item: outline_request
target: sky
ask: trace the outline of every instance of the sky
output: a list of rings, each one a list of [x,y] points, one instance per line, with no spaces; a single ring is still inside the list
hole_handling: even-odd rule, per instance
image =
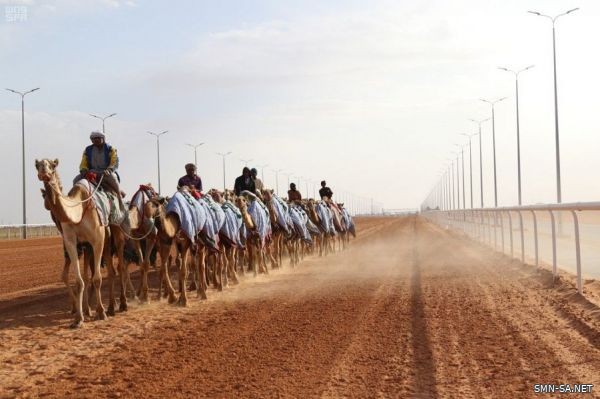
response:
[[[76,176],[82,151],[89,142],[89,133],[102,125],[88,114],[118,114],[106,122],[107,141],[118,149],[123,189],[131,196],[139,184],[157,183],[156,139],[146,132],[169,130],[160,140],[162,194],[172,194],[187,162],[194,162],[194,150],[185,144],[206,143],[197,149],[199,173],[207,188],[224,186],[221,153],[232,151],[226,159],[226,184],[231,188],[245,163],[240,159],[251,159],[249,166],[263,165],[266,186],[276,188],[274,171],[278,169],[279,190],[283,195],[289,174],[304,195],[307,180],[315,182],[325,179],[339,200],[354,201],[369,209],[371,201],[386,208],[417,208],[437,182],[457,150],[478,127],[468,119],[487,119],[492,109],[479,99],[508,98],[495,106],[498,205],[517,204],[515,101],[514,77],[496,68],[500,66],[517,69],[534,64],[519,78],[523,193],[523,204],[556,202],[552,52],[552,22],[526,12],[533,9],[552,16],[576,7],[581,9],[558,20],[556,26],[559,119],[563,202],[598,200],[597,172],[600,168],[598,129],[595,114],[600,104],[600,56],[593,45],[600,34],[600,2],[593,0],[570,1],[534,0],[311,1],[252,0],[238,1],[0,0],[0,86],[21,91],[41,87],[25,100],[27,223],[46,223],[51,219],[43,206],[33,160],[58,157],[64,183]],[[21,223],[21,125],[19,96],[3,90],[0,94],[0,173],[4,193],[0,210],[0,224]],[[482,127],[484,205],[493,204],[492,129],[489,122]],[[479,205],[479,141],[473,138],[473,173],[475,205]],[[466,162],[467,200],[469,196],[469,164],[467,151]],[[15,16],[15,7],[25,12]]]

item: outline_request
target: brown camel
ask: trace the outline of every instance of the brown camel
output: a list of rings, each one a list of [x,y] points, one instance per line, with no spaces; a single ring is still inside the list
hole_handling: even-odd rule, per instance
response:
[[[187,306],[187,288],[188,260],[192,247],[192,241],[183,233],[178,216],[173,213],[165,213],[165,198],[153,198],[144,205],[144,213],[145,217],[157,220],[158,234],[158,244],[161,262],[160,273],[160,282],[158,299],[160,300],[160,287],[162,287],[162,281],[166,280],[166,287],[170,304],[177,300],[175,296],[175,291],[170,280],[167,264],[172,245],[175,244],[181,254],[181,262],[179,272],[179,297],[178,304],[181,306]],[[206,299],[206,282],[202,281],[205,275],[203,256],[196,256],[196,261],[200,269],[198,274],[201,281],[197,286],[199,296]]]
[[[247,231],[246,246],[248,253],[249,262],[251,267],[255,277],[259,271],[264,273],[268,273],[265,258],[265,251],[259,235],[256,229],[256,225],[248,211],[248,206],[246,198],[243,196],[236,197],[236,205],[240,210],[242,215],[242,219]],[[257,270],[257,262],[258,264],[258,272]]]
[[[59,163],[58,159],[53,160],[43,159],[35,162],[38,178],[44,185],[45,202],[53,218],[60,227],[62,234],[64,247],[68,254],[70,263],[64,266],[74,265],[76,292],[72,290],[68,280],[68,268],[63,273],[63,279],[72,298],[76,305],[76,312],[75,319],[71,326],[73,328],[81,327],[84,321],[83,306],[84,284],[81,272],[77,248],[77,243],[89,243],[92,250],[94,272],[92,277],[96,295],[96,318],[103,321],[107,316],[101,300],[101,286],[102,278],[100,270],[101,257],[103,252],[106,229],[101,223],[98,214],[94,210],[90,199],[91,193],[79,185],[75,185],[69,192],[67,196],[63,195],[61,182],[56,170]]]

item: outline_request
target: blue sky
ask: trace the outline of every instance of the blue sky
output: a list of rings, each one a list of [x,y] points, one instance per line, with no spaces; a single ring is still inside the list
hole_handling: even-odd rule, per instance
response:
[[[0,6],[22,5],[27,7],[27,21],[9,22],[0,14],[0,79],[2,86],[20,90],[42,87],[26,99],[28,216],[31,223],[48,221],[33,168],[34,158],[61,158],[60,171],[68,182],[75,172],[90,131],[100,126],[88,113],[119,115],[107,121],[108,141],[119,149],[124,188],[130,195],[138,184],[156,181],[155,141],[145,131],[170,130],[161,140],[161,173],[164,193],[171,194],[185,163],[193,160],[193,152],[185,143],[207,142],[198,149],[200,174],[209,188],[223,185],[220,158],[214,153],[233,151],[227,162],[229,186],[244,164],[239,159],[253,159],[252,164],[268,164],[264,177],[270,187],[275,186],[273,170],[282,168],[312,181],[328,180],[334,191],[376,200],[388,208],[418,207],[446,163],[455,142],[465,144],[459,133],[474,131],[468,119],[486,117],[490,110],[477,99],[509,96],[496,110],[496,124],[500,204],[516,203],[513,80],[495,67],[537,65],[521,77],[524,202],[553,202],[553,119],[550,23],[525,12],[530,8],[553,13],[580,6],[581,10],[558,21],[558,38],[564,198],[571,201],[598,199],[600,189],[591,184],[600,165],[596,155],[599,142],[593,116],[598,105],[600,59],[589,42],[600,35],[600,4],[595,1],[386,1],[115,1],[110,0],[0,1]],[[0,95],[0,157],[4,171],[20,171],[20,112],[18,97],[8,92]],[[3,174],[3,186],[19,195],[5,197],[0,223],[19,223],[20,205],[20,172]],[[484,126],[484,185],[487,204],[491,202],[491,132]],[[281,191],[287,179],[280,174]]]

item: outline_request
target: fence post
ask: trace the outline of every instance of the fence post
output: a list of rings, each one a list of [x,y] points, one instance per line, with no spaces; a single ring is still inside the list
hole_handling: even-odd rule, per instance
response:
[[[521,262],[524,263],[525,263],[524,258],[525,253],[524,242],[524,234],[523,221],[522,214],[520,210],[518,210],[519,220],[520,224],[520,228],[521,248]]]
[[[581,265],[580,248],[579,229],[578,218],[575,210],[571,210],[573,217],[574,222],[575,238],[576,251],[577,273],[577,287],[579,294],[583,294],[582,275]]]
[[[505,248],[504,234],[503,225],[503,214],[501,210],[499,213],[500,218],[501,234],[502,253],[504,254]]]
[[[538,240],[537,221],[536,214],[534,210],[531,210],[532,216],[533,214],[534,232],[535,252],[535,257],[536,267],[539,267],[538,245]]]
[[[507,213],[509,217],[509,222],[510,240],[511,258],[515,257],[514,256],[513,237],[513,229],[511,212],[510,209]]]
[[[555,218],[552,210],[548,210],[551,216],[552,234],[552,240],[553,262],[553,276],[557,278],[557,266],[556,245],[556,229]]]

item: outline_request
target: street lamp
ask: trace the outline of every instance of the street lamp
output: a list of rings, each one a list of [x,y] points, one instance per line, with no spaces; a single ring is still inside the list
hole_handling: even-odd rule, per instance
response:
[[[553,53],[554,88],[555,121],[555,130],[556,164],[557,192],[557,202],[562,203],[561,183],[560,168],[560,158],[559,135],[558,109],[557,90],[556,54],[555,35],[555,22],[559,17],[572,13],[580,8],[575,8],[553,17],[534,11],[527,11],[530,13],[539,16],[549,18],[552,22],[552,31]]]
[[[492,127],[493,149],[493,160],[494,182],[494,206],[496,207],[498,206],[497,199],[497,184],[496,161],[496,157],[495,134],[495,113],[494,109],[495,104],[506,99],[508,97],[503,97],[492,101],[484,99],[479,99],[483,102],[490,104],[492,109]]]
[[[465,187],[465,183],[464,164],[464,146],[459,144],[455,144],[455,146],[457,146],[460,148],[462,161],[462,181],[463,201],[463,209],[466,209],[466,202]]]
[[[520,145],[520,138],[519,115],[519,94],[518,77],[520,73],[531,69],[535,65],[531,65],[524,68],[516,71],[503,67],[498,67],[498,69],[508,72],[514,73],[515,79],[516,106],[516,121],[517,143],[517,152],[518,174],[518,206],[522,205],[521,179],[521,168]]]
[[[481,127],[482,123],[483,123],[489,120],[491,118],[486,118],[488,119],[478,120],[480,121],[472,119],[469,120],[478,124],[478,125],[479,145],[479,150],[480,154],[479,158],[480,162],[480,184],[481,204],[481,208],[485,207],[484,206],[483,193],[483,175],[482,170],[483,172],[482,163],[482,142]]]
[[[468,135],[470,134],[461,133],[461,135],[468,137],[469,141],[469,156],[470,176],[470,203],[472,209],[473,207],[473,183],[472,162],[472,153],[471,138],[476,134]]]
[[[21,96],[22,114],[22,179],[22,214],[23,230],[22,235],[23,239],[27,239],[26,213],[26,185],[25,162],[25,141],[24,118],[24,97],[28,94],[33,92],[39,90],[39,88],[35,88],[31,90],[25,92],[21,92],[11,89],[5,89]]]
[[[156,137],[157,149],[157,155],[158,175],[158,193],[160,194],[161,190],[160,169],[160,144],[159,137],[167,133],[169,131],[164,131],[160,133],[157,133],[149,131],[147,133],[152,135]]]
[[[233,152],[230,151],[226,153],[221,153],[217,152],[218,155],[222,156],[222,160],[223,176],[223,181],[224,193],[226,189],[226,171],[225,158]]]
[[[118,114],[114,113],[112,113],[112,114],[102,117],[92,114],[88,114],[91,116],[98,119],[102,120],[102,132],[105,133],[105,120]]]
[[[194,164],[196,168],[196,170],[198,169],[197,164],[197,148],[205,144],[203,141],[202,143],[196,144],[192,144],[186,143],[186,145],[193,148],[194,150],[194,160],[195,160]]]
[[[276,194],[279,195],[279,190],[278,192],[279,187],[278,178],[278,174],[284,170],[285,169],[277,169],[275,170],[271,170],[275,173],[276,181]]]
[[[262,164],[264,165],[255,165],[258,166],[256,167],[261,169],[261,179],[263,183],[263,185],[265,184],[264,175],[264,168],[270,165],[266,164]]]
[[[246,168],[250,162],[254,160],[252,159],[246,159],[248,160],[240,158],[240,162],[241,160],[244,164]]]
[[[289,189],[290,185],[290,176],[293,175],[293,172],[287,172],[289,173],[285,173],[283,174],[287,176],[287,189]]]

